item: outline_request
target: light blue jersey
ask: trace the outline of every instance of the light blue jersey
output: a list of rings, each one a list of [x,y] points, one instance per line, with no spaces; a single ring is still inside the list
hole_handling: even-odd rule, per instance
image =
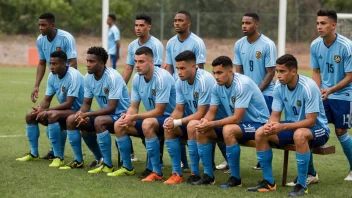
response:
[[[247,36],[243,37],[235,43],[234,50],[234,64],[237,65],[242,66],[244,74],[249,77],[259,86],[264,79],[267,73],[265,68],[272,67],[276,66],[277,53],[275,43],[267,37],[265,35],[261,34],[257,41],[253,43],[248,43]],[[271,82],[268,86],[262,93],[267,96],[272,96],[273,86],[274,88],[274,82]]]
[[[213,88],[211,101],[211,105],[220,105],[218,112],[219,119],[221,119],[229,116],[233,116],[236,108],[246,108],[246,111],[242,119],[242,122],[249,122],[266,123],[269,118],[269,111],[265,102],[263,94],[253,80],[246,76],[238,73],[234,73],[233,81],[230,87],[228,88],[224,85],[220,87],[217,83]],[[223,114],[224,111],[227,114]]]
[[[175,100],[176,98],[175,83],[170,73],[165,70],[158,67],[154,67],[154,71],[152,79],[148,82],[146,82],[144,76],[137,73],[134,76],[132,83],[132,87],[131,102],[138,102],[142,101],[147,111],[151,111],[151,110],[155,109],[156,104],[167,104],[163,115],[171,115],[175,107],[176,102]]]
[[[50,56],[52,52],[61,50],[65,52],[67,56],[68,59],[72,59],[77,57],[76,52],[76,44],[74,39],[72,35],[68,32],[60,29],[56,29],[56,35],[54,39],[55,40],[49,41],[46,34],[44,37],[43,35],[39,35],[36,42],[38,50],[39,58],[41,60],[45,60],[48,66],[49,68],[50,66]]]
[[[126,62],[127,65],[133,66],[135,65],[134,58],[136,50],[144,46],[149,48],[153,51],[153,55],[154,65],[160,67],[162,64],[162,62],[164,50],[163,44],[158,39],[153,36],[150,36],[149,40],[145,43],[142,45],[140,45],[138,38],[129,44],[128,49],[128,54]]]
[[[182,52],[188,50],[192,51],[195,55],[196,57],[196,64],[201,64],[206,62],[206,48],[203,40],[199,37],[193,33],[191,33],[187,39],[183,41],[179,40],[177,35],[176,35],[170,39],[167,43],[166,50],[166,64],[169,64],[173,66],[174,73],[173,74],[175,80],[179,78],[178,73],[176,68],[176,64],[175,57]]]
[[[202,69],[197,69],[195,79],[193,85],[189,84],[187,80],[183,81],[179,80],[176,81],[176,104],[185,104],[185,112],[184,116],[188,116],[197,112],[197,107],[205,105],[209,106],[211,99],[211,92],[214,85],[216,81],[212,75],[208,72]]]
[[[128,89],[121,75],[114,69],[109,67],[105,67],[105,69],[101,79],[97,80],[95,79],[94,74],[86,74],[85,79],[85,83],[84,98],[95,98],[100,108],[106,108],[108,105],[108,99],[114,99],[118,100],[118,104],[114,114],[120,114],[126,112],[130,104],[130,100],[129,96]]]
[[[351,56],[352,52],[352,42],[347,38],[339,34],[336,34],[336,38],[333,44],[328,48],[324,44],[323,38],[319,37],[312,42],[310,47],[311,67],[320,69],[322,77],[322,89],[330,88],[338,84],[341,80],[345,78],[345,72],[352,72],[352,60]],[[333,99],[341,100],[352,101],[352,82],[348,86],[336,92],[329,95],[328,98]]]
[[[298,74],[299,79],[297,84],[294,90],[289,90],[287,85],[282,85],[278,80],[276,83],[274,88],[272,110],[277,112],[281,112],[285,109],[285,121],[297,122],[306,119],[306,114],[311,113],[318,113],[317,120],[316,124],[328,130],[328,122],[326,117],[321,95],[319,88],[313,80],[307,77]]]
[[[52,96],[56,94],[58,100],[60,104],[66,102],[68,96],[71,97],[75,97],[75,99],[72,107],[70,107],[74,110],[79,110],[83,102],[84,94],[84,78],[81,73],[77,70],[73,68],[69,67],[67,67],[67,71],[64,77],[60,79],[58,75],[50,73],[48,77],[46,92],[47,97],[48,96]]]
[[[119,41],[120,39],[120,31],[116,25],[114,24],[109,28],[108,35],[108,54],[111,55],[116,55],[116,41]]]

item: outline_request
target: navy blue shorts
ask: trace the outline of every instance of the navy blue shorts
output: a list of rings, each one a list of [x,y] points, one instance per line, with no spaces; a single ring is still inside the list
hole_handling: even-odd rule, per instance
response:
[[[352,113],[351,104],[352,102],[343,100],[330,99],[326,99],[323,103],[324,105],[325,113],[329,123],[335,124],[335,128],[342,129],[347,129],[351,127],[351,119]]]
[[[116,55],[108,55],[110,56],[110,60],[111,66],[113,69],[116,69],[117,57]]]
[[[184,139],[188,139],[187,126],[185,125],[183,125],[178,128],[180,128],[182,132],[182,136],[179,138]]]
[[[268,96],[264,95],[264,98],[267,106],[270,114],[271,114],[272,110],[272,106],[273,98],[272,96]]]
[[[164,127],[163,129],[164,120],[170,116],[168,115],[163,115],[165,116],[158,117],[156,118],[159,125],[159,130],[157,135],[160,136],[164,136]],[[143,120],[136,120],[136,123],[134,127],[135,127],[139,134],[139,138],[140,137],[144,138],[144,136],[142,128],[142,124]]]
[[[255,138],[255,134],[256,130],[264,125],[265,124],[253,122],[241,122],[241,123],[237,125],[241,128],[242,134],[242,138],[239,140],[238,141],[239,143],[243,143],[249,140],[254,140]],[[218,139],[224,139],[223,137],[222,128],[218,127],[215,127],[213,128],[216,134]]]
[[[308,129],[312,132],[314,139],[310,141],[309,142],[309,146],[312,148],[319,147],[325,145],[326,143],[329,139],[330,129],[326,129],[318,125],[316,125],[311,128]],[[283,147],[288,144],[294,144],[294,138],[293,140],[294,131],[296,130],[284,130],[278,134],[279,142],[279,146],[282,147]]]

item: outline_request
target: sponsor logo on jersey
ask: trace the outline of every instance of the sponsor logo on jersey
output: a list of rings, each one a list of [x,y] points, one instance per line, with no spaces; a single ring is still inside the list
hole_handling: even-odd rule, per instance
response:
[[[297,100],[297,103],[296,103],[298,107],[301,107],[302,103],[301,105],[301,100]]]
[[[62,92],[65,92],[66,90],[66,89],[63,85],[62,87]]]
[[[104,88],[104,93],[107,94],[109,93],[109,89],[108,88]]]
[[[199,98],[199,93],[198,92],[194,92],[194,97],[197,101]]]
[[[262,54],[260,51],[257,51],[256,54],[256,58],[259,59],[261,58]]]

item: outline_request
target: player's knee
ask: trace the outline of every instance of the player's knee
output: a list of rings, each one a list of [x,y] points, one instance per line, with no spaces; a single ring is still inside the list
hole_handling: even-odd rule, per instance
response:
[[[114,123],[114,130],[115,134],[119,134],[120,133],[122,128],[121,123],[117,121],[117,122]]]
[[[154,128],[156,127],[157,123],[155,120],[156,119],[151,119],[147,118],[149,119],[145,119],[142,124],[142,128],[143,132],[145,135],[148,134],[154,133]]]
[[[66,125],[68,129],[74,129],[76,125],[75,119],[75,115],[70,115],[66,120]]]
[[[335,132],[337,136],[341,136],[347,133],[347,129],[341,129],[335,128]]]
[[[259,141],[266,137],[266,135],[264,133],[264,127],[260,127],[260,129],[259,127],[255,133],[255,140],[257,141],[258,140]]]
[[[54,111],[47,111],[48,121],[49,125],[50,124],[57,122],[58,118],[58,113]]]
[[[300,145],[305,143],[307,140],[306,130],[302,129],[297,129],[294,133],[293,138],[296,145]]]
[[[195,129],[196,125],[200,122],[197,120],[191,120],[187,125],[187,131],[191,133],[193,132],[193,134],[196,130]]]
[[[235,132],[233,127],[230,126],[232,125],[225,125],[223,128],[222,133],[223,131],[223,135],[225,139],[229,138],[235,135]]]
[[[26,119],[26,123],[29,124],[33,124],[31,123],[35,122],[36,116],[32,114],[32,111],[31,111],[27,113],[25,119]]]
[[[108,123],[111,120],[107,120],[106,117],[102,116],[99,116],[95,118],[94,121],[94,126],[97,132],[102,132],[106,130]]]

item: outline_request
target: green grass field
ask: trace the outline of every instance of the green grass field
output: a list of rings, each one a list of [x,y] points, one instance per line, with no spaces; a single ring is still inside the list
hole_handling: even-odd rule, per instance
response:
[[[232,196],[247,197],[286,197],[291,188],[278,186],[277,191],[263,194],[246,192],[247,187],[255,185],[262,177],[261,171],[255,171],[251,169],[256,163],[255,149],[241,147],[241,174],[243,187],[227,189],[220,189],[219,184],[226,182],[229,176],[221,171],[215,171],[216,185],[212,186],[192,186],[185,183],[178,185],[168,186],[158,182],[145,184],[140,182],[137,176],[123,177],[108,177],[104,174],[91,175],[87,174],[88,168],[78,170],[64,171],[48,167],[49,161],[23,162],[17,162],[14,158],[21,157],[30,150],[25,131],[25,114],[35,105],[30,102],[30,94],[34,85],[36,68],[22,67],[0,67],[0,78],[2,82],[0,86],[1,95],[0,104],[1,109],[0,120],[0,197],[78,197],[210,197],[228,197]],[[347,174],[349,169],[348,163],[334,133],[327,144],[336,145],[336,154],[325,156],[314,156],[315,165],[320,177],[319,184],[309,186],[309,193],[307,197],[351,197],[350,190],[352,186],[352,182],[347,182],[343,180]],[[145,168],[146,152],[139,138],[133,138],[133,144],[138,161],[134,165],[138,176]],[[274,150],[273,169],[277,184],[281,184],[283,160],[283,151]],[[45,155],[50,147],[44,128],[41,126],[41,135],[39,139],[39,151],[41,156]],[[288,180],[294,179],[296,172],[295,153],[290,152]],[[165,168],[163,173],[167,178],[171,171],[170,158],[165,148],[164,157]],[[67,140],[65,154],[65,163],[71,161],[73,156],[72,150]],[[83,151],[85,155],[85,162],[93,161],[93,156],[83,142]],[[40,101],[43,97],[45,92],[46,77],[44,77],[40,91]],[[216,164],[223,162],[221,154],[216,150]],[[113,146],[113,163],[117,165],[117,154],[115,146]],[[312,71],[301,70],[302,74],[310,76]],[[85,66],[80,66],[80,72],[85,73]],[[189,173],[185,173],[185,178],[188,179]]]

